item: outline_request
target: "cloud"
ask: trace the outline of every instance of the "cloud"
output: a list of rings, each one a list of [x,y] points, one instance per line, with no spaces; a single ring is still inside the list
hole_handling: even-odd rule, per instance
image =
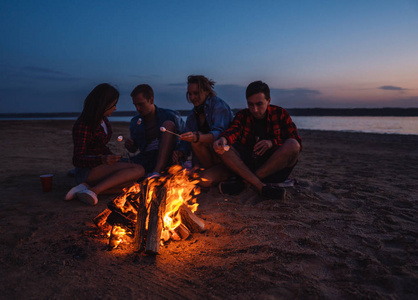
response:
[[[68,75],[62,72],[50,69],[40,67],[26,66],[21,69],[25,72],[37,74],[47,74],[64,75]]]
[[[405,89],[400,87],[388,85],[384,85],[386,86],[382,86],[377,89],[379,89],[383,90],[396,91],[406,91],[409,89]]]
[[[78,81],[84,78],[73,76],[70,74],[55,70],[41,67],[31,66],[26,66],[22,68],[21,67],[20,71],[12,75],[20,79],[30,79],[41,80],[62,81]]]
[[[279,97],[286,97],[305,98],[309,98],[321,95],[321,92],[318,90],[309,89],[305,88],[283,89],[273,89],[275,88],[271,89],[271,94],[273,94]]]
[[[167,84],[167,86],[176,87],[182,87],[186,88],[186,83],[184,82],[180,83],[173,83]]]

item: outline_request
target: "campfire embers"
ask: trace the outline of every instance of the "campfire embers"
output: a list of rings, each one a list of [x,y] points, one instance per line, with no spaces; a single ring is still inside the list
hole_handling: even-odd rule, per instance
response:
[[[107,209],[92,220],[99,227],[103,227],[106,223],[112,226],[109,235],[109,249],[116,248],[126,236],[133,238],[134,251],[155,255],[159,253],[159,244],[173,240],[186,239],[192,233],[198,233],[203,231],[205,225],[203,221],[192,212],[197,210],[196,196],[200,191],[196,185],[199,180],[190,180],[187,171],[179,166],[173,166],[166,176],[145,180],[140,184],[135,184],[122,194],[109,203]]]

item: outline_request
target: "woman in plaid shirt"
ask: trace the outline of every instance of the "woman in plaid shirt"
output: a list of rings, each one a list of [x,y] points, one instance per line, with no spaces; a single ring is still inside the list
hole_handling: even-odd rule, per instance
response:
[[[113,154],[107,146],[112,134],[112,129],[107,117],[109,117],[115,111],[119,96],[119,92],[112,86],[106,83],[102,83],[95,87],[85,99],[83,111],[73,126],[73,141],[74,145],[73,162],[75,169],[75,177],[77,185],[70,190],[65,197],[65,200],[71,200],[77,198],[83,202],[90,205],[96,205],[98,201],[97,195],[102,193],[110,189],[113,191],[121,191],[123,187],[134,182],[144,175],[145,171],[142,166],[135,164],[120,162],[121,156]]]

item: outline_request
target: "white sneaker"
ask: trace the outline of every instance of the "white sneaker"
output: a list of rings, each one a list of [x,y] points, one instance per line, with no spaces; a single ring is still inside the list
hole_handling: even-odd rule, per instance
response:
[[[97,204],[98,203],[98,199],[96,194],[92,191],[88,189],[86,189],[77,193],[76,194],[77,198],[81,201],[89,205],[93,206]]]
[[[70,189],[66,195],[65,198],[66,201],[73,200],[75,197],[76,193],[80,192],[88,188],[85,185],[81,184],[78,185]]]

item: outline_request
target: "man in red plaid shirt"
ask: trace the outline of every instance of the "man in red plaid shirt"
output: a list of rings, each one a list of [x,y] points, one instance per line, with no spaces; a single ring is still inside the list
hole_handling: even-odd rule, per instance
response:
[[[271,105],[270,90],[267,84],[261,81],[254,81],[247,87],[246,94],[248,108],[239,111],[228,129],[223,132],[213,145],[215,150],[220,156],[226,166],[244,180],[220,183],[219,188],[222,194],[238,194],[246,187],[244,181],[251,185],[263,196],[270,199],[284,199],[285,190],[276,184],[286,180],[296,164],[302,147],[301,140],[296,127],[287,111],[279,106]],[[233,145],[229,149],[228,145]]]

